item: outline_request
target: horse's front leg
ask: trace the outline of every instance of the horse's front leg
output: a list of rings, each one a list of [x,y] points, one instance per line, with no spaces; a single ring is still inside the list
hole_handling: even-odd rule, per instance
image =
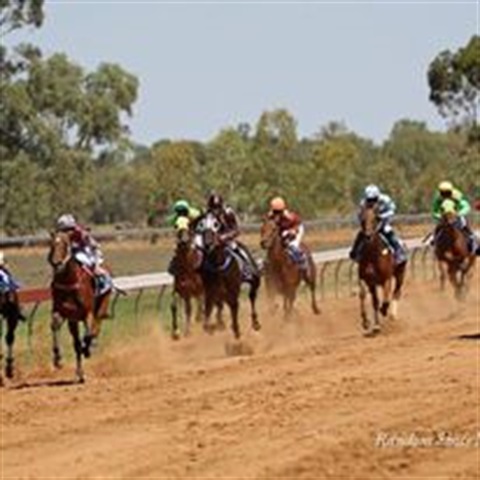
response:
[[[446,266],[445,262],[441,261],[438,261],[439,276],[440,284],[440,290],[443,291],[445,290],[446,276],[447,278]]]
[[[205,309],[204,326],[204,330],[209,333],[213,333],[214,328],[211,326],[210,319],[214,305],[214,304],[211,292],[206,292],[205,295]]]
[[[379,318],[379,300],[378,296],[377,287],[375,284],[370,284],[369,287],[370,292],[372,299],[372,304],[374,312],[374,321],[372,327],[372,332],[374,333],[379,331],[380,329]]]
[[[178,321],[178,293],[174,290],[172,294],[171,302],[170,306],[172,318],[171,331],[171,336],[173,340],[178,340],[180,336],[179,334]]]
[[[65,319],[57,312],[53,312],[52,315],[51,327],[52,339],[52,345],[53,363],[54,367],[58,369],[62,368],[62,359],[60,346],[59,335],[60,330],[63,323]]]
[[[18,317],[15,316],[8,319],[7,322],[7,331],[6,338],[7,350],[7,354],[5,370],[5,374],[7,378],[13,378],[14,372],[14,360],[13,347],[15,339],[15,332],[18,322]]]
[[[185,299],[185,324],[184,335],[187,336],[190,334],[191,325],[192,311],[193,311],[192,306],[192,300],[190,295],[188,295]]]
[[[87,317],[85,320],[85,332],[83,340],[83,353],[86,358],[89,358],[91,355],[91,348],[97,345],[96,339],[98,338],[100,331],[100,323],[98,319],[96,319],[92,310],[90,310],[87,315]]]
[[[261,325],[258,319],[258,314],[256,310],[256,301],[258,290],[260,286],[260,277],[254,276],[252,280],[250,285],[249,298],[251,306],[251,318],[252,328],[257,331],[261,329]]]
[[[3,321],[4,321],[2,317],[0,315],[0,387],[3,387],[4,383],[3,378]]]
[[[76,376],[79,383],[84,383],[85,380],[84,375],[82,363],[82,354],[84,350],[82,347],[82,343],[80,337],[79,326],[79,322],[75,320],[69,320],[68,323],[69,329],[72,336],[74,351],[75,349],[76,361]]]
[[[367,310],[366,305],[367,290],[365,284],[361,279],[359,282],[359,291],[360,307],[362,322],[362,327],[364,331],[368,331],[369,327],[369,322]]]
[[[238,339],[241,337],[239,325],[238,319],[239,307],[239,301],[238,297],[233,297],[228,301],[231,313],[232,325],[232,330],[235,338]]]

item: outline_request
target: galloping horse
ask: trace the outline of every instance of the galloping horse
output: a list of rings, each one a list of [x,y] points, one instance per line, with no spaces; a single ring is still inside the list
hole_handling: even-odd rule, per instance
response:
[[[19,321],[22,317],[18,301],[18,297],[10,292],[0,292],[0,386],[3,385],[2,369],[3,353],[2,342],[3,338],[3,319],[5,319],[7,326],[7,331],[5,336],[5,340],[7,347],[7,354],[5,368],[5,376],[8,378],[13,378],[14,372],[14,360],[13,347],[15,339],[15,331]]]
[[[447,199],[442,203],[442,217],[437,227],[435,234],[434,247],[435,255],[438,261],[440,276],[441,288],[444,289],[445,281],[447,275],[454,289],[455,297],[459,300],[464,298],[468,290],[468,281],[476,259],[475,252],[471,252],[469,248],[467,239],[465,235],[458,226],[458,217],[455,211],[455,206],[451,200]]]
[[[210,212],[201,219],[201,233],[205,252],[202,267],[202,276],[205,293],[205,328],[209,329],[209,321],[214,305],[227,303],[230,309],[232,321],[232,330],[236,339],[241,337],[238,319],[239,307],[239,299],[242,281],[242,272],[239,263],[229,250],[227,245],[220,239],[219,232],[221,225],[215,215]],[[260,278],[256,276],[250,282],[249,298],[251,305],[251,320],[253,329],[257,331],[261,328],[255,306],[258,289],[260,285]]]
[[[177,220],[175,225],[176,231],[176,248],[172,264],[172,273],[174,277],[173,290],[171,303],[172,323],[172,330],[171,334],[173,339],[178,339],[180,335],[177,316],[179,299],[184,300],[186,322],[185,331],[185,335],[189,335],[192,313],[192,299],[196,299],[198,303],[197,308],[197,320],[203,317],[203,299],[204,291],[202,279],[198,269],[200,261],[199,252],[194,248],[193,241],[194,234],[191,229],[187,218],[182,217]]]
[[[267,258],[265,264],[265,278],[267,291],[270,295],[275,291],[283,296],[285,314],[289,315],[292,311],[298,288],[303,278],[309,288],[311,293],[311,303],[313,314],[319,314],[320,310],[317,304],[316,297],[316,267],[312,257],[306,246],[302,244],[302,248],[307,256],[308,267],[306,271],[302,271],[301,267],[291,257],[286,246],[283,241],[279,227],[275,221],[267,218],[261,228],[261,239],[260,243],[261,247],[267,251]]]
[[[360,251],[358,275],[359,275],[362,325],[367,334],[375,334],[380,330],[379,317],[379,311],[384,317],[387,313],[392,302],[391,314],[393,319],[397,316],[398,301],[400,297],[406,269],[407,262],[396,264],[393,254],[379,231],[379,222],[375,206],[364,205],[360,215],[363,243]],[[371,326],[369,321],[365,303],[367,287],[371,295],[374,312],[374,320]],[[383,294],[382,304],[380,305],[377,290],[379,286],[382,290]],[[392,300],[392,292],[393,280],[395,281]]]
[[[89,358],[92,342],[98,335],[100,331],[100,320],[107,316],[110,290],[99,296],[95,296],[95,286],[92,274],[74,258],[68,233],[62,232],[56,232],[52,237],[48,258],[49,262],[53,268],[53,277],[51,285],[52,299],[52,320],[51,327],[53,339],[53,363],[56,368],[61,368],[61,356],[58,335],[61,326],[66,318],[73,340],[73,344],[76,356],[76,371],[77,379],[80,383],[84,383],[84,374],[82,366],[82,356]],[[79,326],[80,321],[85,324],[85,334],[82,342],[80,337]]]

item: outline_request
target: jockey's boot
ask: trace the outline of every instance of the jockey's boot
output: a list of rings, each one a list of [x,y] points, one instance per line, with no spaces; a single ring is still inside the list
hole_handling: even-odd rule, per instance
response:
[[[290,255],[294,262],[298,264],[302,270],[306,271],[308,267],[307,257],[305,253],[302,249],[297,247],[293,245],[290,245],[289,248]]]
[[[395,234],[395,233],[392,229],[388,232],[384,232],[383,234],[393,250],[395,262],[397,264],[401,264],[407,261],[407,253],[404,247]]]
[[[353,245],[349,253],[349,256],[352,261],[358,262],[359,260],[360,252],[363,238],[362,233],[363,232],[358,232],[356,237],[355,238]]]
[[[235,251],[240,257],[244,266],[246,275],[250,278],[256,276],[260,275],[258,266],[255,260],[248,249],[241,243],[237,242],[236,245]]]
[[[176,259],[174,256],[169,262],[167,269],[167,271],[170,275],[175,276],[176,272]]]
[[[471,229],[469,225],[465,224],[462,230],[466,237],[468,246],[469,252],[474,253],[476,253],[479,247],[478,244],[475,234]]]

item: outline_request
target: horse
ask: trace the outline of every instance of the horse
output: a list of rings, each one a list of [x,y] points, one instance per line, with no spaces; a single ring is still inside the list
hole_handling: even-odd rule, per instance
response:
[[[445,286],[445,281],[447,276],[454,289],[455,298],[458,300],[464,299],[468,291],[469,281],[476,259],[476,253],[470,251],[467,238],[458,226],[458,216],[447,199],[442,206],[442,216],[435,232],[434,241],[434,252],[438,263],[440,274],[440,283],[442,291]]]
[[[229,307],[231,315],[231,327],[235,338],[239,339],[241,335],[238,319],[239,309],[239,300],[242,282],[242,271],[239,262],[230,250],[227,244],[221,240],[219,233],[221,225],[215,214],[209,212],[202,218],[200,228],[204,252],[201,272],[205,293],[205,330],[209,330],[210,317],[215,304],[222,304],[226,303]],[[255,275],[250,282],[249,297],[251,308],[251,325],[254,330],[259,330],[261,326],[256,309],[256,299],[258,290],[260,286],[260,277]]]
[[[74,256],[69,235],[65,232],[52,233],[48,261],[53,269],[53,277],[51,285],[52,303],[52,318],[51,327],[53,343],[53,363],[55,368],[61,368],[61,354],[58,335],[65,318],[68,322],[68,327],[73,339],[73,345],[76,357],[76,376],[79,384],[85,381],[81,357],[90,358],[92,342],[98,337],[100,330],[100,319],[107,317],[108,307],[111,290],[97,297],[95,293],[95,280],[92,273],[79,263]],[[85,324],[85,333],[82,341],[79,328],[80,323]]]
[[[172,296],[170,305],[172,317],[171,335],[174,340],[180,339],[180,333],[178,325],[178,305],[179,301],[183,300],[185,309],[185,316],[186,322],[184,334],[187,336],[190,331],[192,312],[192,299],[197,300],[196,320],[200,321],[204,315],[203,307],[204,295],[204,290],[202,278],[199,270],[199,266],[201,262],[200,253],[194,245],[194,233],[187,218],[180,217],[175,224],[176,232],[176,247],[171,266],[172,274],[174,278]],[[220,329],[224,328],[221,312],[222,308],[222,304],[217,304],[217,328]]]
[[[281,236],[281,232],[277,223],[273,219],[267,218],[261,226],[260,237],[260,245],[266,252],[266,259],[264,267],[264,272],[267,291],[270,298],[275,291],[283,297],[283,306],[285,315],[289,316],[292,312],[298,289],[303,279],[311,292],[311,307],[314,314],[316,315],[320,313],[316,298],[316,267],[311,254],[306,245],[302,244],[301,247],[304,253],[307,257],[307,268],[304,272],[300,265],[292,258],[284,241]]]
[[[0,292],[0,386],[3,386],[2,368],[3,354],[2,348],[3,330],[3,322],[5,319],[7,326],[7,331],[5,337],[5,341],[7,348],[7,354],[5,368],[5,376],[10,379],[14,377],[14,358],[13,347],[15,340],[15,332],[20,319],[22,318],[18,297],[15,292],[7,291],[3,292]]]
[[[391,303],[391,318],[397,318],[398,302],[401,296],[406,270],[407,262],[396,263],[393,253],[379,230],[380,224],[375,206],[365,205],[360,213],[362,244],[359,254],[359,263],[358,272],[360,288],[359,296],[363,329],[368,336],[380,332],[379,312],[383,317],[387,316]],[[367,288],[370,293],[374,312],[374,322],[370,324],[365,303],[367,294]],[[378,288],[382,289],[382,304],[379,303]],[[392,293],[393,280],[395,284]]]

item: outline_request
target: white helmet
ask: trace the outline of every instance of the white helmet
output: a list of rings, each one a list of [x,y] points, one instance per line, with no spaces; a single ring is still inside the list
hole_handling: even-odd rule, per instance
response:
[[[60,230],[66,230],[74,228],[76,224],[76,220],[74,216],[71,214],[63,214],[58,218],[57,223],[57,229]]]
[[[379,197],[381,193],[379,187],[373,184],[366,186],[364,193],[366,200],[377,200]]]

